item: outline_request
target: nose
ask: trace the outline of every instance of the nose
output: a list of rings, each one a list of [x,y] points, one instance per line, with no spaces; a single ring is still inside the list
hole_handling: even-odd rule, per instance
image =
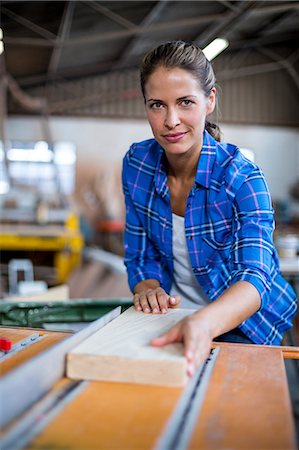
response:
[[[174,129],[176,126],[180,124],[180,119],[178,113],[175,108],[169,108],[168,107],[167,112],[165,119],[165,124],[166,128],[170,129]]]

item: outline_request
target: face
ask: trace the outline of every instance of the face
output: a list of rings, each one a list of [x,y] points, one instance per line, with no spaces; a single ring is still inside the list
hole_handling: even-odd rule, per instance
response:
[[[208,98],[201,88],[200,84],[190,72],[184,69],[176,68],[168,69],[164,67],[159,67],[149,78],[145,86],[146,107],[147,117],[153,132],[155,138],[164,149],[167,154],[182,154],[194,152],[200,152],[202,145],[202,139],[205,123],[206,116],[214,110],[216,90],[213,88]]]

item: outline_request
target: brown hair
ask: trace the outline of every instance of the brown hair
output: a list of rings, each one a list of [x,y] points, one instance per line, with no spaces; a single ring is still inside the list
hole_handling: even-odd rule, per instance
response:
[[[216,78],[211,64],[207,59],[201,49],[194,44],[181,41],[171,41],[160,45],[149,52],[143,58],[140,69],[140,76],[141,88],[144,99],[145,99],[145,86],[149,78],[157,68],[163,66],[167,68],[180,68],[189,71],[198,81],[202,89],[206,96],[209,96],[211,89],[216,85]],[[220,141],[220,130],[218,126],[206,120],[205,129],[218,141]]]

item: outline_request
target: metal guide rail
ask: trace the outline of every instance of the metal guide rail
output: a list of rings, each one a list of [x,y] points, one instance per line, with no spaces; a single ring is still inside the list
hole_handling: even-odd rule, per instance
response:
[[[199,412],[204,400],[205,394],[207,390],[209,382],[220,348],[219,347],[211,350],[210,355],[202,365],[198,369],[185,388],[181,396],[178,404],[166,427],[165,431],[159,440],[155,450],[183,450],[187,449]]]
[[[0,351],[0,362],[2,362],[7,359],[13,356],[19,352],[39,341],[49,335],[46,334],[40,335],[37,333],[33,333],[33,334],[27,337],[13,345],[11,349],[8,352],[4,351]]]

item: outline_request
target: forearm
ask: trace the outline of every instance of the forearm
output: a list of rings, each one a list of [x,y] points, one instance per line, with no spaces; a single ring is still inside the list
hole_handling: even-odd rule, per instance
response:
[[[259,293],[255,287],[251,283],[244,281],[238,281],[230,287],[216,300],[204,308],[203,308],[193,315],[208,327],[210,335],[212,339],[236,327],[245,320],[255,313],[260,308],[261,302]]]

